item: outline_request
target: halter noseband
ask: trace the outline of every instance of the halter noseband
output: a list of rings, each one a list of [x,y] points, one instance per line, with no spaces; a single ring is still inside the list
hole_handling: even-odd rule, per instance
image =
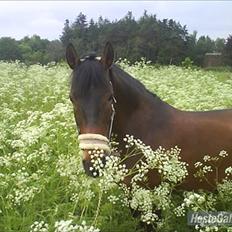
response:
[[[101,150],[105,151],[110,152],[109,141],[105,136],[98,134],[86,133],[88,134],[80,134],[78,137],[80,143],[79,146],[82,150]]]

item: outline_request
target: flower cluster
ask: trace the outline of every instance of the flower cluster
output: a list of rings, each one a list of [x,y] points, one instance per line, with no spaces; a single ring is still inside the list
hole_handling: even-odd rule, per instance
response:
[[[60,220],[55,223],[55,232],[100,232],[100,230],[99,229],[92,226],[90,226],[86,225],[86,222],[84,221],[79,225],[73,222],[73,220]]]
[[[142,153],[144,157],[137,163],[136,168],[139,172],[139,176],[133,177],[138,180],[142,180],[146,173],[150,170],[157,169],[161,176],[162,181],[169,181],[175,184],[181,182],[185,179],[188,174],[186,166],[188,165],[184,162],[180,160],[180,152],[181,150],[177,147],[169,149],[171,150],[166,150],[160,146],[157,150],[152,150],[150,146],[146,146],[140,139],[136,139],[132,136],[127,135],[124,141],[127,142],[126,148],[134,149],[132,155],[136,155],[136,153]]]
[[[124,204],[131,207],[133,209],[141,212],[141,220],[148,224],[156,222],[158,218],[156,211],[161,209],[166,210],[170,208],[171,200],[171,193],[176,184],[180,183],[187,175],[187,165],[183,162],[181,162],[179,156],[180,150],[176,147],[170,150],[166,150],[160,147],[156,150],[152,150],[150,146],[146,146],[142,141],[131,136],[127,135],[123,140],[126,142],[125,147],[128,151],[123,158],[112,155],[107,157],[107,161],[104,169],[102,169],[101,160],[103,156],[102,151],[92,151],[90,155],[92,159],[93,169],[98,170],[102,177],[100,181],[100,188],[106,192],[110,190],[118,184],[123,192],[123,196],[117,197],[112,195],[108,198],[114,202],[119,199],[124,198]],[[157,176],[161,181],[160,185],[151,190],[141,185],[141,183],[146,183],[148,170],[153,170],[156,169],[160,176]],[[126,167],[126,161],[128,158],[138,156],[138,160],[134,166],[129,171]],[[122,183],[129,178],[131,183],[129,186]],[[118,154],[117,153],[116,149],[113,150]]]
[[[47,232],[49,231],[49,227],[48,224],[43,221],[35,221],[30,227],[30,232]]]
[[[93,172],[93,176],[98,176],[96,175],[102,176],[102,171],[104,167],[104,164],[102,160],[103,160],[104,156],[104,152],[103,150],[95,149],[93,150],[88,151],[91,159],[92,166],[90,167],[90,171]]]
[[[88,226],[85,221],[81,221],[83,222],[81,224],[77,224],[72,220],[61,220],[55,222],[54,229],[55,232],[100,232],[100,230],[99,229],[92,226]],[[30,227],[30,232],[48,232],[49,230],[49,225],[43,221],[35,221]]]
[[[121,160],[122,159],[118,156],[111,155],[111,156],[106,157],[106,163],[104,169],[102,169],[95,167],[96,168],[101,172],[103,177],[100,181],[99,184],[100,188],[104,190],[105,191],[109,190],[113,188],[123,181],[128,174],[129,170],[127,169],[125,164],[122,164]]]
[[[210,226],[196,225],[195,228],[196,231],[203,232],[215,232],[219,231],[219,227],[217,226]]]
[[[187,216],[186,215],[187,210],[190,211],[206,211],[215,210],[216,199],[214,195],[212,194],[201,193],[189,192],[184,192],[184,198],[182,203],[174,209],[174,212],[177,217]]]
[[[217,178],[216,169],[220,168],[220,161],[225,158],[228,157],[228,153],[226,151],[222,150],[223,151],[220,151],[218,155],[212,156],[206,155],[204,156],[202,161],[197,161],[194,165],[196,169],[196,171],[194,174],[195,177],[200,179],[202,181],[204,178],[207,182],[208,181],[207,176],[207,174],[211,173],[215,173],[215,178]],[[228,167],[225,171],[226,175],[230,176],[230,167]]]
[[[232,167],[231,166],[225,169],[225,174],[228,176],[232,175]]]

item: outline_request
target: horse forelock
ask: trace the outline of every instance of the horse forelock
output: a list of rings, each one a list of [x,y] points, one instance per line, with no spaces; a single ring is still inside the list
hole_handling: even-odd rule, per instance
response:
[[[97,89],[101,88],[103,89],[109,85],[108,81],[105,75],[104,74],[104,70],[102,65],[98,59],[96,59],[96,57],[91,56],[86,58],[81,62],[81,64],[77,66],[73,73],[71,85],[71,89],[75,90],[78,94],[82,96],[88,94],[89,91],[93,89]]]

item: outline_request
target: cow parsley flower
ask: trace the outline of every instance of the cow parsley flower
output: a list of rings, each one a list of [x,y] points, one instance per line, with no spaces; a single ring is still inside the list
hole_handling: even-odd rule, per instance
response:
[[[47,232],[49,231],[49,227],[48,224],[43,221],[35,221],[30,227],[30,232]]]

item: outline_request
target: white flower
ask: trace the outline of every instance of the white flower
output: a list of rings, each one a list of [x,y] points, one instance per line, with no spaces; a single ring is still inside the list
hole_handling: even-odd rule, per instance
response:
[[[231,166],[225,169],[225,173],[227,176],[232,175],[232,167]]]
[[[30,227],[30,232],[47,232],[49,231],[49,227],[48,224],[43,221],[35,221]]]

